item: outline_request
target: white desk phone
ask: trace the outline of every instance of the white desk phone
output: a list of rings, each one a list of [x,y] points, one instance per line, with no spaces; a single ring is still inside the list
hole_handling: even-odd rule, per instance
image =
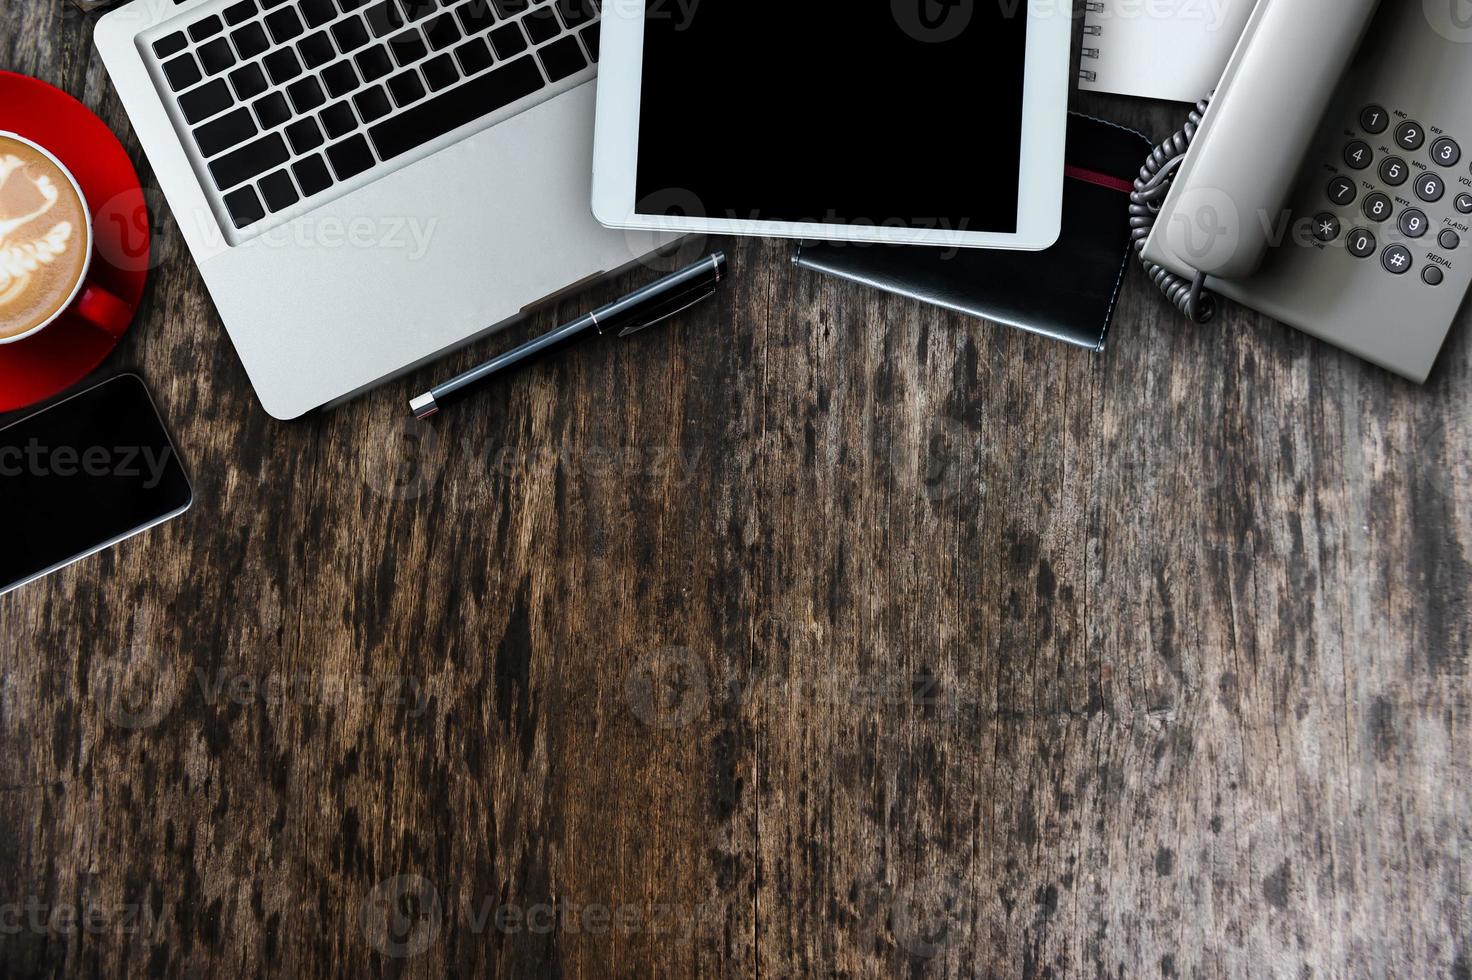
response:
[[[1426,379],[1471,282],[1472,171],[1464,148],[1472,138],[1472,22],[1458,23],[1453,0],[1260,0],[1209,106],[1182,134],[1162,145],[1148,168],[1174,180],[1156,180],[1150,219],[1136,208],[1135,235],[1147,267],[1179,307],[1200,320],[1208,315],[1203,286],[1420,383]],[[1172,160],[1188,145],[1184,161]]]

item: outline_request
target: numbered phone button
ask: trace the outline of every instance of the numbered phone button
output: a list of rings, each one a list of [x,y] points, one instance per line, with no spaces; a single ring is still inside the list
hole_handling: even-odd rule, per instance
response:
[[[1442,137],[1433,143],[1430,152],[1431,156],[1437,165],[1450,167],[1456,165],[1460,160],[1461,153],[1459,145],[1453,139]]]
[[[1358,194],[1355,182],[1343,176],[1335,178],[1329,183],[1327,192],[1330,200],[1335,205],[1344,206],[1353,202]]]
[[[1341,224],[1335,215],[1326,212],[1316,215],[1313,221],[1313,235],[1319,242],[1331,242],[1338,238],[1341,230]]]
[[[1382,263],[1385,269],[1397,275],[1403,274],[1409,271],[1413,264],[1413,259],[1409,250],[1402,245],[1392,245],[1387,247],[1382,255]]]
[[[1372,233],[1364,229],[1356,229],[1351,231],[1347,240],[1348,249],[1352,255],[1358,258],[1367,258],[1375,253],[1376,245],[1376,239]]]
[[[1399,227],[1403,234],[1410,238],[1419,238],[1424,236],[1428,229],[1428,219],[1424,212],[1417,209],[1408,209],[1401,214],[1399,221]]]
[[[1460,237],[1456,231],[1448,229],[1441,232],[1438,239],[1440,247],[1446,251],[1452,251],[1459,247],[1460,243]]]
[[[1360,124],[1362,129],[1369,134],[1376,135],[1384,132],[1388,128],[1389,116],[1383,107],[1376,105],[1371,105],[1364,108],[1360,115]]]
[[[1415,192],[1420,199],[1429,203],[1433,203],[1441,199],[1445,191],[1445,183],[1439,175],[1434,173],[1426,173],[1417,178],[1415,182]]]
[[[1444,278],[1442,270],[1436,266],[1432,265],[1426,267],[1423,271],[1422,278],[1425,283],[1430,286],[1436,286],[1441,284]]]
[[[1472,213],[1472,194],[1462,193],[1457,196],[1455,204],[1458,211],[1464,214]]]
[[[1375,193],[1370,195],[1365,199],[1364,212],[1369,219],[1376,221],[1384,221],[1390,217],[1393,211],[1392,201],[1385,195],[1381,193]]]
[[[1363,170],[1370,166],[1373,160],[1373,153],[1368,144],[1359,140],[1353,140],[1344,149],[1344,160],[1347,165],[1356,170]]]
[[[1425,135],[1423,128],[1417,122],[1407,121],[1398,126],[1395,133],[1395,139],[1398,145],[1404,149],[1410,151],[1418,150],[1424,143]]]
[[[1396,157],[1388,157],[1382,163],[1379,170],[1381,179],[1390,186],[1399,186],[1405,183],[1409,176],[1409,167],[1403,159]]]

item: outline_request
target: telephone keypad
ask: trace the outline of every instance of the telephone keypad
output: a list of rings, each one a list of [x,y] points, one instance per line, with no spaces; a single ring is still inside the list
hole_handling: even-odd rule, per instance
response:
[[[1366,258],[1374,254],[1376,247],[1376,239],[1372,233],[1364,229],[1355,229],[1350,234],[1348,240],[1348,249],[1352,255],[1358,258]]]
[[[1414,151],[1420,149],[1424,142],[1424,131],[1418,122],[1406,121],[1396,128],[1395,139],[1397,144],[1407,151]]]
[[[1420,199],[1429,203],[1433,203],[1441,199],[1445,191],[1445,183],[1439,175],[1434,173],[1426,173],[1417,178],[1415,185],[1415,192]]]
[[[1385,269],[1397,275],[1406,273],[1413,265],[1413,257],[1408,249],[1400,245],[1391,245],[1386,248],[1382,255],[1382,263]]]
[[[1364,204],[1364,212],[1367,217],[1377,222],[1384,221],[1390,217],[1393,211],[1393,206],[1389,197],[1382,193],[1373,193],[1366,198]]]
[[[1400,230],[1409,238],[1419,238],[1424,236],[1428,229],[1428,220],[1426,214],[1418,209],[1413,208],[1402,212],[1399,221]]]
[[[1398,157],[1388,157],[1382,163],[1379,171],[1382,181],[1391,186],[1399,186],[1405,183],[1409,176],[1409,168],[1405,161]]]
[[[1378,158],[1371,139],[1347,136],[1341,152],[1344,171],[1330,176],[1325,193],[1333,210],[1316,213],[1309,228],[1317,242],[1326,246],[1342,238],[1350,255],[1362,260],[1378,256],[1383,270],[1397,277],[1419,268],[1418,278],[1427,286],[1439,286],[1449,275],[1445,263],[1438,265],[1425,252],[1418,261],[1417,251],[1429,247],[1448,254],[1460,246],[1463,234],[1445,226],[1451,220],[1434,207],[1448,194],[1445,169],[1463,163],[1461,144],[1450,135],[1429,131],[1418,121],[1388,111],[1380,104],[1366,104],[1358,114],[1359,131],[1372,137],[1391,132]],[[1455,209],[1461,215],[1472,215],[1472,190],[1455,194]],[[1404,186],[1420,206],[1398,207],[1393,195]],[[1343,232],[1348,222],[1361,214],[1369,223]],[[1376,223],[1387,228],[1389,241],[1381,242],[1372,229]],[[1424,151],[1426,164],[1409,155]],[[1353,172],[1369,170],[1377,177],[1366,177]]]

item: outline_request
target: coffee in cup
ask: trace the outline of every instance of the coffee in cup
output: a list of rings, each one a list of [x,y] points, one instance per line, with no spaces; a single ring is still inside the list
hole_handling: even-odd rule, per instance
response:
[[[24,338],[50,324],[77,299],[87,274],[92,249],[90,217],[82,193],[70,173],[44,149],[16,135],[0,132],[0,345]]]

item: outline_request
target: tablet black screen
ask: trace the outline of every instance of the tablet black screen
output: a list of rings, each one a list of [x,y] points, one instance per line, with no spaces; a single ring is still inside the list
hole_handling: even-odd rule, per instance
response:
[[[723,218],[873,224],[1003,233],[1017,231],[1027,0],[858,0],[850,5],[726,0],[647,0],[636,194],[638,212]]]

